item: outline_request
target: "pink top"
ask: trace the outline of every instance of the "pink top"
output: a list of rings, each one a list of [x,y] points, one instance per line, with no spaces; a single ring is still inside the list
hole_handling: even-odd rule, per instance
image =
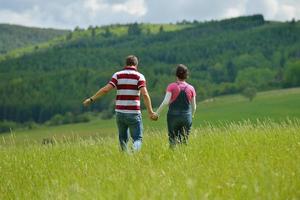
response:
[[[196,96],[196,94],[195,90],[193,86],[185,82],[181,81],[179,81],[169,84],[166,91],[172,93],[170,103],[171,103],[176,100],[180,92],[180,88],[182,90],[184,90],[185,87],[187,87],[185,90],[187,96],[190,102],[191,102],[192,98]]]

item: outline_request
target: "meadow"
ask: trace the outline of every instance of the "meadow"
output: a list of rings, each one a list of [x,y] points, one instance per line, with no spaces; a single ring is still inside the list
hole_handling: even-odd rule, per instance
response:
[[[92,139],[70,138],[52,145],[46,145],[34,144],[18,146],[1,147],[0,152],[1,159],[0,194],[0,199],[300,199],[300,173],[300,121],[291,121],[279,124],[270,122],[254,124],[250,122],[225,124],[221,127],[208,126],[195,129],[188,145],[179,147],[174,150],[169,149],[166,135],[164,131],[146,131],[143,149],[140,153],[119,153],[117,138],[108,138],[96,137]]]
[[[300,88],[295,89],[281,90],[259,93],[252,103],[238,95],[222,97],[199,103],[197,114],[194,120],[194,128],[187,146],[180,146],[173,150],[169,149],[165,125],[165,119],[163,115],[158,122],[150,122],[144,115],[145,129],[143,147],[141,152],[135,153],[121,153],[119,149],[114,120],[95,120],[89,123],[51,127],[42,127],[37,129],[14,132],[2,135],[0,146],[0,199],[273,199],[300,199],[300,113],[299,109],[300,99]],[[41,145],[42,138],[50,138],[54,140],[53,144]]]

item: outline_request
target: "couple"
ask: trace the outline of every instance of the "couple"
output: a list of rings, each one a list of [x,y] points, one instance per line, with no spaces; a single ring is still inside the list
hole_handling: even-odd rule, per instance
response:
[[[115,73],[109,83],[103,87],[95,94],[83,102],[84,106],[87,106],[91,104],[95,101],[115,88],[117,89],[116,101],[116,105],[115,109],[116,113],[116,121],[118,129],[120,146],[123,151],[127,151],[127,144],[129,140],[129,132],[133,140],[133,151],[140,151],[142,144],[143,128],[140,107],[140,95],[141,93],[150,118],[155,121],[157,120],[163,108],[169,105],[169,109],[167,118],[169,142],[171,147],[173,147],[178,143],[186,143],[192,124],[192,117],[196,110],[196,95],[194,87],[185,82],[188,76],[188,71],[187,67],[181,64],[177,66],[176,73],[177,81],[168,85],[165,97],[163,101],[156,112],[153,111],[150,97],[147,90],[145,77],[137,71],[138,61],[136,56],[131,55],[126,58],[126,67],[122,70]]]

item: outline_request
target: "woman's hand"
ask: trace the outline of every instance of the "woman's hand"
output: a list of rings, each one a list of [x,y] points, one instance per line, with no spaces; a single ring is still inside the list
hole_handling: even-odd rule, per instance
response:
[[[158,119],[158,114],[154,112],[151,114],[150,115],[150,119],[154,121],[157,121]]]

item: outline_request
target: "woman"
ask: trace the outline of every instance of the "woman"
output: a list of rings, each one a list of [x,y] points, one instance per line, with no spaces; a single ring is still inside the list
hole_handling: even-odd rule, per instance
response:
[[[186,144],[188,139],[192,124],[192,119],[195,113],[196,109],[196,93],[194,87],[186,82],[186,80],[188,77],[188,68],[182,64],[177,65],[176,73],[177,81],[168,85],[165,97],[163,101],[156,112],[157,118],[165,106],[169,105],[169,108],[167,116],[168,132],[170,147],[174,147],[177,143],[181,144],[182,143]]]

